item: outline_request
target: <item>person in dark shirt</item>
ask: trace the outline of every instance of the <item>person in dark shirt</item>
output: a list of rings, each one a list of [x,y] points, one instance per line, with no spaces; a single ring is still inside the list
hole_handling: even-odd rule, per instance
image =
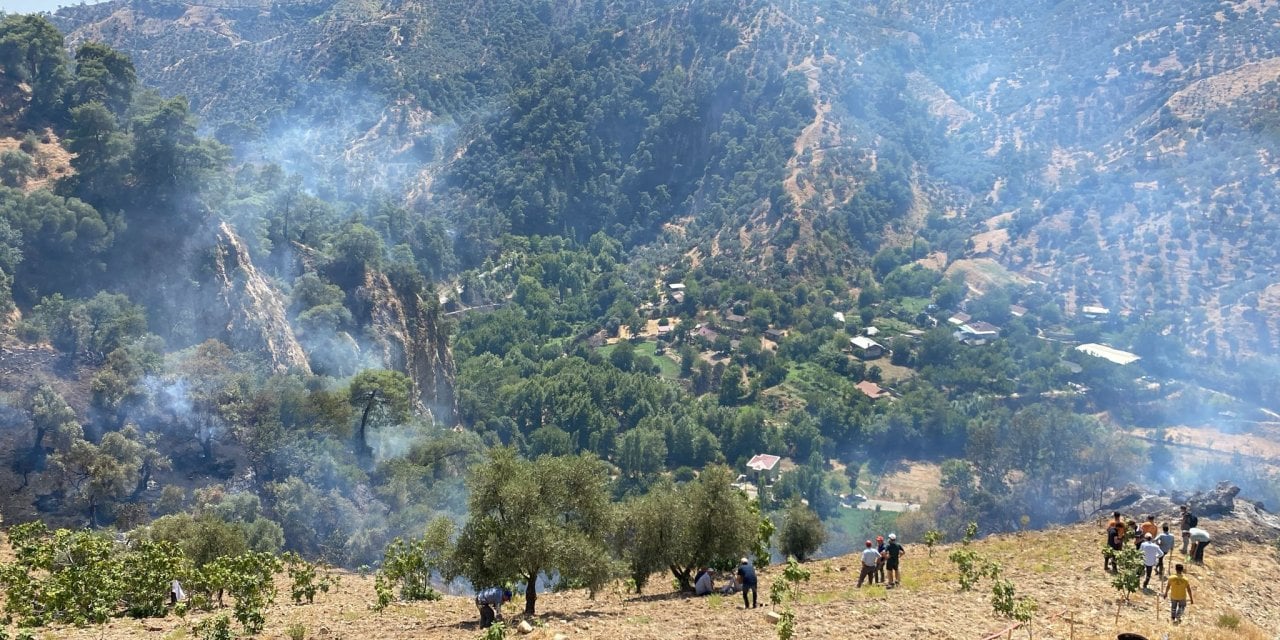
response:
[[[906,550],[897,541],[896,534],[892,533],[888,536],[889,542],[886,546],[884,552],[886,556],[886,568],[888,575],[888,579],[887,588],[892,588],[900,585],[900,559]]]
[[[877,565],[876,575],[873,581],[875,583],[886,583],[886,578],[885,574],[886,568],[886,557],[884,553],[886,548],[885,540],[883,536],[877,536],[876,540],[877,544],[877,550],[881,555]]]
[[[742,595],[744,603],[744,608],[753,608],[758,607],[757,598],[757,577],[754,569],[747,558],[743,557],[736,572],[737,577],[742,589]],[[750,600],[748,600],[748,590],[750,593]]]
[[[1117,522],[1111,522],[1111,526],[1107,526],[1107,549],[1102,554],[1102,571],[1120,571],[1120,564],[1116,562],[1115,554],[1120,553],[1121,547],[1124,547],[1124,532],[1123,525],[1117,526]]]

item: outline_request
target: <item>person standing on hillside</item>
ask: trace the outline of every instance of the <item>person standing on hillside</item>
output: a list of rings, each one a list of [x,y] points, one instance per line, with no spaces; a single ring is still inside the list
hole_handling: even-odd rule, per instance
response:
[[[1104,571],[1118,571],[1118,562],[1116,555],[1121,551],[1123,543],[1123,523],[1119,521],[1118,513],[1116,519],[1109,523],[1106,533],[1106,548],[1104,551]]]
[[[1175,574],[1169,577],[1164,587],[1162,595],[1170,598],[1170,613],[1172,622],[1179,623],[1188,603],[1194,604],[1194,598],[1190,584],[1184,574],[1184,565],[1178,562],[1174,568]]]
[[[874,580],[881,554],[873,545],[872,540],[865,540],[865,548],[861,555],[861,572],[856,587],[860,589],[865,579],[870,583],[875,581]]]
[[[877,536],[876,540],[877,544],[876,546],[877,550],[880,554],[880,558],[877,564],[877,571],[873,583],[885,583],[885,569],[887,556],[885,554],[886,545],[883,536]]]
[[[1180,527],[1182,542],[1182,548],[1181,552],[1183,556],[1187,556],[1189,552],[1190,540],[1190,530],[1198,525],[1198,519],[1190,510],[1188,505],[1181,505],[1181,514]]]
[[[758,607],[757,596],[757,576],[747,557],[742,557],[736,572],[736,577],[742,589],[742,595],[744,603],[744,608],[753,608]],[[748,592],[750,592],[750,601],[748,598]]]
[[[1140,525],[1141,537],[1145,537],[1145,534],[1149,534],[1152,539],[1159,535],[1159,529],[1154,521],[1155,517],[1154,515],[1148,515],[1145,522]]]
[[[1128,522],[1126,528],[1126,535],[1133,535],[1134,549],[1139,549],[1144,540],[1143,536],[1140,530],[1139,530],[1135,521],[1131,519]]]
[[[1123,520],[1119,511],[1115,511],[1112,515],[1112,519],[1109,524],[1109,526],[1115,527],[1119,538],[1122,542],[1125,538],[1125,523]]]
[[[1163,555],[1160,563],[1157,568],[1161,577],[1165,577],[1165,566],[1168,562],[1174,548],[1175,540],[1169,531],[1169,525],[1166,523],[1162,525],[1162,533],[1154,538]]]
[[[888,582],[887,587],[892,588],[900,585],[900,574],[899,565],[901,556],[904,554],[905,550],[897,541],[896,534],[892,533],[889,536],[889,543],[885,548],[885,555],[887,556],[886,565],[888,573]]]
[[[1142,586],[1144,591],[1147,589],[1152,573],[1156,566],[1160,563],[1163,553],[1160,548],[1154,541],[1151,533],[1143,533],[1143,541],[1139,549],[1143,555],[1144,567],[1144,580]]]
[[[1189,538],[1193,544],[1192,549],[1192,561],[1198,564],[1203,564],[1204,556],[1204,548],[1211,542],[1211,538],[1205,530],[1198,527],[1192,527],[1189,531]]]

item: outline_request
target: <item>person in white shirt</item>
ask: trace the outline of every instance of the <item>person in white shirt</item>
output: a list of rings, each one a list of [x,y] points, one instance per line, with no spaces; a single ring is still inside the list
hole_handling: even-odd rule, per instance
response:
[[[1140,545],[1139,549],[1143,556],[1144,564],[1144,579],[1142,587],[1145,591],[1148,587],[1149,581],[1153,571],[1160,562],[1164,554],[1159,545],[1154,542],[1152,534],[1144,533],[1144,542]]]
[[[695,581],[694,587],[695,591],[695,595],[699,596],[708,595],[714,592],[713,575],[712,569],[704,568],[698,575]]]
[[[1204,548],[1210,543],[1211,539],[1207,531],[1198,527],[1192,527],[1189,531],[1189,540],[1193,543],[1192,552],[1192,561],[1198,564],[1203,564]]]
[[[865,580],[869,580],[873,582],[876,574],[880,557],[880,552],[873,545],[871,539],[865,542],[866,547],[861,556],[861,560],[862,564],[861,571],[857,584],[857,588],[860,588]]]

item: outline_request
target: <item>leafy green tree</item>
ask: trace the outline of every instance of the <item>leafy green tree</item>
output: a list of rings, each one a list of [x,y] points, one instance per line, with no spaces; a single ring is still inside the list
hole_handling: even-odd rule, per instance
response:
[[[406,375],[397,371],[377,369],[370,369],[361,372],[354,377],[348,387],[349,402],[359,419],[355,434],[357,449],[363,453],[372,453],[367,431],[375,428],[408,423],[412,415],[413,407],[412,382]]]
[[[521,460],[511,448],[496,448],[485,463],[473,471],[470,478],[469,519],[459,535],[456,548],[457,571],[478,586],[501,584],[518,579],[525,583],[525,614],[536,614],[537,582],[542,573],[557,573],[561,580],[596,590],[612,576],[612,563],[603,539],[611,527],[612,511],[609,498],[607,470],[599,460],[588,457],[542,457],[532,461]]]
[[[33,436],[32,446],[28,455],[28,469],[33,469],[42,462],[48,449],[61,453],[69,452],[73,443],[82,439],[85,435],[75,412],[57,391],[47,384],[42,384],[33,391],[28,404],[32,418]]]
[[[216,184],[213,172],[226,165],[228,157],[227,149],[215,141],[200,138],[184,97],[158,101],[133,119],[131,126],[134,144],[129,160],[136,186],[131,193],[146,194],[145,209],[146,218],[138,222],[155,225],[153,229],[140,228],[150,237],[161,235],[170,238],[181,237],[200,213],[198,209],[190,206],[186,199]]]
[[[54,453],[50,458],[51,471],[58,487],[67,494],[73,503],[85,509],[91,526],[97,526],[103,510],[128,497],[142,479],[147,477],[146,464],[152,464],[152,470],[166,462],[160,454],[146,444],[135,429],[128,428],[118,432],[108,432],[97,445],[84,440],[75,440],[67,451]]]
[[[382,238],[373,230],[360,223],[355,223],[335,237],[332,243],[332,263],[330,267],[335,280],[340,283],[354,283],[364,276],[366,269],[376,269],[381,266],[385,250]]]
[[[428,533],[422,537],[406,539],[396,538],[387,546],[379,576],[390,585],[399,585],[401,598],[408,601],[437,600],[442,596],[429,584],[434,573],[448,573],[451,556],[450,539],[452,535],[452,522],[442,517],[432,522]]]
[[[667,456],[667,446],[664,434],[656,429],[646,428],[637,428],[626,432],[618,440],[617,464],[625,475],[632,477],[640,477],[652,475],[664,469]]]
[[[5,16],[0,22],[0,67],[4,70],[5,84],[23,82],[31,87],[30,103],[26,116],[29,121],[43,122],[58,118],[64,90],[69,78],[63,36],[45,16],[31,14]]]
[[[72,104],[81,105],[92,101],[103,104],[115,114],[123,114],[130,104],[137,80],[132,60],[125,54],[99,42],[86,42],[77,49],[75,56],[75,77],[71,98]]]
[[[752,551],[759,533],[761,519],[741,491],[731,486],[733,474],[726,466],[714,465],[703,470],[696,480],[681,485],[659,484],[643,497],[630,502],[624,510],[623,529],[620,535],[633,578],[640,587],[651,572],[661,567],[667,567],[684,591],[692,590],[692,576],[699,568],[707,566],[733,567],[737,558]]]
[[[63,198],[43,189],[24,194],[18,191],[0,187],[0,219],[6,220],[10,228],[22,235],[23,260],[11,271],[20,285],[13,293],[21,302],[34,303],[42,296],[57,292],[75,294],[100,277],[105,267],[104,259],[122,225],[119,216],[103,215],[84,202],[74,198]]]
[[[817,513],[798,500],[794,500],[786,513],[779,540],[779,550],[785,555],[794,557],[802,563],[808,558],[825,542],[826,536],[825,528]]]
[[[60,181],[59,190],[88,202],[93,202],[106,211],[127,205],[128,191],[119,187],[128,181],[131,168],[132,141],[120,125],[115,114],[101,102],[91,101],[73,107],[70,112],[70,123],[66,132],[65,145],[74,155],[70,162],[75,172]]]
[[[0,152],[0,185],[13,188],[22,188],[35,173],[34,159],[29,154],[17,149],[11,149]]]

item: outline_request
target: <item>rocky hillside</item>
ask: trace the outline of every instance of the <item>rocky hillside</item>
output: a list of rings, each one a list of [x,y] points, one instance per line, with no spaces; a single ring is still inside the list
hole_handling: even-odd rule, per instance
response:
[[[972,543],[969,548],[1002,566],[1003,575],[1015,585],[1018,594],[1033,597],[1038,605],[1031,638],[1113,639],[1118,632],[1140,633],[1149,638],[1216,640],[1266,640],[1280,630],[1280,590],[1275,583],[1280,556],[1272,543],[1280,533],[1280,521],[1267,514],[1262,529],[1251,511],[1232,510],[1201,522],[1216,537],[1203,565],[1188,568],[1196,602],[1183,625],[1169,624],[1166,602],[1149,593],[1136,593],[1128,603],[1117,606],[1117,594],[1100,565],[1101,524],[1092,522],[1051,530],[994,536]],[[946,543],[930,551],[922,544],[908,544],[901,589],[886,590],[878,586],[855,589],[858,561],[853,555],[808,563],[812,575],[794,608],[797,622],[796,638],[862,637],[887,640],[942,639],[971,640],[1006,631],[1011,623],[991,613],[989,580],[966,594],[958,590],[955,567],[946,557],[960,545]],[[737,597],[691,598],[674,593],[660,580],[649,593],[639,597],[614,588],[589,599],[584,592],[571,591],[542,595],[530,638],[700,638],[725,636],[767,638],[775,636],[768,604],[755,611],[744,611]],[[315,605],[276,604],[269,613],[265,637],[282,638],[290,625],[304,625],[307,637],[326,639],[358,637],[449,639],[479,637],[475,607],[466,597],[446,596],[442,601],[394,605],[381,614],[368,611],[374,592],[371,578],[345,574],[336,592],[319,596]],[[103,629],[58,629],[58,638],[126,638],[145,633],[179,635],[193,621],[171,618],[142,622],[118,620]],[[762,597],[767,601],[768,587],[781,573],[776,567],[762,573]],[[507,608],[519,613],[519,600]],[[1021,628],[1012,637],[1027,637]],[[1175,513],[1160,511],[1162,520]]]
[[[1090,303],[1156,319],[1194,355],[1222,358],[1274,353],[1279,347],[1275,200],[1278,13],[1276,2],[1176,3],[1082,0],[1001,5],[943,0],[919,3],[884,0],[857,6],[802,1],[766,2],[575,4],[425,0],[392,3],[338,1],[273,3],[109,2],[60,12],[72,43],[99,38],[133,55],[141,78],[169,94],[187,94],[208,128],[249,158],[274,160],[309,177],[316,190],[356,197],[376,187],[403,195],[422,213],[450,219],[475,264],[487,257],[484,227],[546,233],[601,231],[670,248],[695,264],[719,256],[733,269],[847,273],[860,253],[888,245],[932,252],[941,269],[955,264],[980,291],[992,287],[966,260],[992,260],[1017,275],[995,283],[1043,281],[1070,312]],[[778,137],[717,148],[721,141],[773,130]],[[655,102],[635,113],[630,99]],[[559,95],[579,95],[582,103],[560,102]],[[538,124],[549,113],[559,125]]]

